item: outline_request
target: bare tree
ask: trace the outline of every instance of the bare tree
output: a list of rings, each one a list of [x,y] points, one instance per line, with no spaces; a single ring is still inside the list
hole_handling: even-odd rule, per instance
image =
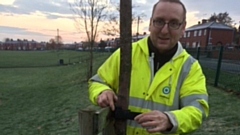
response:
[[[120,18],[119,12],[120,14],[120,4],[118,3],[111,3],[112,6],[111,11],[113,11],[109,15],[107,19],[108,19],[104,28],[104,34],[112,36],[118,36],[120,35],[120,31],[119,24],[120,20],[119,16]],[[138,13],[134,11],[135,8],[139,8],[138,7],[137,5],[132,5],[132,26],[133,30],[136,24],[136,34],[140,33],[139,32],[138,30],[139,26],[139,23],[142,23],[143,21],[143,19],[146,15],[143,13]]]
[[[47,49],[53,50],[54,49],[58,50],[62,48],[63,46],[63,44],[62,37],[58,35],[59,36],[55,36],[55,38],[51,38],[49,41],[49,43],[48,41],[46,45]]]
[[[107,14],[108,0],[75,0],[73,4],[70,4],[70,7],[73,12],[75,15],[74,19],[76,26],[76,27],[79,31],[80,32],[84,32],[86,33],[90,51],[89,66],[87,75],[87,79],[88,79],[92,76],[93,64],[93,49],[95,41],[99,31],[98,28],[99,25],[101,21],[102,21],[106,18]]]
[[[216,14],[217,13],[212,14],[208,20],[209,21],[213,21],[223,23],[227,25],[232,26],[233,21],[231,17],[230,18],[229,13],[225,12],[224,13],[220,13]]]
[[[56,38],[54,39],[56,44],[55,50],[56,48],[58,51],[63,48],[63,40],[61,36],[58,35],[54,37]]]

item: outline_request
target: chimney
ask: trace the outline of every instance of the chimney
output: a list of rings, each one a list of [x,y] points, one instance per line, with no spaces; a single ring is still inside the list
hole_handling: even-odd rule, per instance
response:
[[[207,23],[207,19],[202,19],[202,24]]]
[[[202,24],[200,23],[202,22],[198,21],[198,25]]]

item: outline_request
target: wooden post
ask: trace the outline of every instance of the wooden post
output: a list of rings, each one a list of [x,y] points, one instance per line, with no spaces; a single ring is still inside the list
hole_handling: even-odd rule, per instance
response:
[[[95,111],[92,109],[87,108],[85,109],[84,109],[80,111],[79,112],[79,122],[80,126],[79,124],[80,128],[79,133],[81,135],[94,135],[94,130],[93,132],[94,126],[93,128],[94,124],[93,126],[94,120],[94,115]]]
[[[120,70],[119,83],[118,100],[116,104],[116,106],[120,107],[124,110],[128,110],[129,91],[130,85],[131,65],[131,53],[132,33],[131,29],[132,19],[132,0],[120,0],[120,56]],[[115,125],[114,123],[115,129],[115,133],[118,135],[126,135],[126,120],[115,120]]]
[[[79,113],[79,135],[115,135],[114,127],[113,126],[114,120],[113,118],[109,107],[107,108],[102,108],[98,106],[91,105],[86,108],[80,110]]]

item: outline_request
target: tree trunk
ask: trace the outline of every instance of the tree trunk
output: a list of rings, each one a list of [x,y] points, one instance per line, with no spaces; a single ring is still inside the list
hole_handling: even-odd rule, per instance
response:
[[[94,41],[91,41],[90,44],[90,51],[89,51],[90,53],[89,57],[90,55],[89,59],[88,63],[89,61],[89,69],[88,67],[89,70],[88,71],[87,80],[91,78],[92,77],[93,67],[93,49]]]
[[[121,52],[120,61],[120,70],[119,83],[118,102],[117,100],[116,106],[120,106],[123,110],[127,110],[128,109],[129,91],[130,85],[131,65],[131,46],[132,36],[131,32],[132,14],[132,0],[120,0],[120,54]],[[126,135],[126,124],[127,120],[116,120],[115,123],[115,131],[117,135]]]

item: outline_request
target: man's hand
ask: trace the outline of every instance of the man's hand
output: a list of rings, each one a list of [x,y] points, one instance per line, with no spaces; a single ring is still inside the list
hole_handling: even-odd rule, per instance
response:
[[[159,132],[163,132],[168,130],[172,128],[173,126],[170,121],[167,115],[160,111],[153,111],[149,112],[143,113],[135,117],[134,120],[138,122],[142,127],[146,128],[146,130],[150,133]]]
[[[104,91],[98,95],[97,100],[97,104],[101,107],[105,107],[110,106],[111,110],[114,111],[115,109],[114,103],[117,101],[117,97],[115,93],[111,90],[106,90]]]

